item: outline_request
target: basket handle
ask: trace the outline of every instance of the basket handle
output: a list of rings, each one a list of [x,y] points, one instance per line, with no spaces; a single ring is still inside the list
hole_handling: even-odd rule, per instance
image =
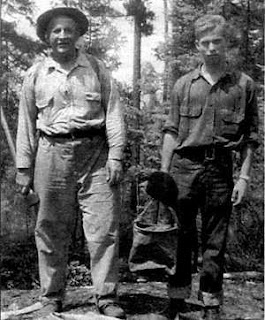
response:
[[[139,219],[144,216],[147,211],[152,204],[153,202],[152,198],[151,200],[149,200],[147,204],[144,208],[142,212],[139,214],[138,215],[136,219],[135,220],[136,222],[141,220]],[[157,219],[155,221],[157,222],[158,217],[158,213],[157,213],[155,218]]]
[[[139,214],[135,220],[135,222],[140,222],[142,217],[144,216],[149,208],[152,204],[153,203],[154,199],[150,199],[146,206],[144,207],[143,211]],[[175,226],[174,225],[174,222],[178,224],[179,224],[179,220],[176,213],[174,209],[170,207],[172,210],[169,210],[170,213],[173,218],[173,221],[175,221],[171,223],[171,226]],[[157,210],[155,215],[154,218],[155,218],[154,220],[155,224],[157,224],[159,215],[159,210]],[[154,200],[156,201],[158,202],[158,206],[161,202],[158,200]],[[170,206],[168,206],[164,204],[165,207],[169,207]]]

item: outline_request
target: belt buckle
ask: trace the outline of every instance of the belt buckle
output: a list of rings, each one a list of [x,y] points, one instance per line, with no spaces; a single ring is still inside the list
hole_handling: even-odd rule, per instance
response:
[[[208,146],[205,150],[205,160],[210,161],[211,161],[215,160],[216,156],[216,149],[213,147],[209,147],[208,149]]]
[[[73,130],[71,133],[70,131],[71,140],[75,140],[76,138],[75,133]]]

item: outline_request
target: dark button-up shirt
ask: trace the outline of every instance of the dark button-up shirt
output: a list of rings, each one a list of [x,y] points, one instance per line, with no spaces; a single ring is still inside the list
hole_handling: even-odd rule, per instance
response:
[[[124,119],[123,112],[118,92],[109,74],[105,68],[102,62],[98,61],[98,71],[102,75],[100,79],[88,56],[80,52],[74,66],[70,71],[63,70],[58,63],[49,57],[31,67],[26,73],[22,89],[19,108],[19,114],[17,138],[17,168],[30,168],[33,163],[36,139],[36,130],[39,130],[48,135],[63,134],[70,133],[75,130],[85,130],[106,128],[106,134],[109,146],[109,159],[121,159],[125,142],[124,129]],[[105,86],[99,81],[106,81]],[[104,100],[105,104],[100,102]]]
[[[181,150],[192,147],[218,146],[231,149],[235,149],[240,145],[247,143],[256,146],[258,135],[258,112],[254,81],[244,73],[240,72],[226,71],[216,84],[212,85],[204,78],[200,67],[180,78],[175,84],[172,93],[171,108],[169,116],[164,129],[165,132],[172,132],[177,135],[175,151]]]

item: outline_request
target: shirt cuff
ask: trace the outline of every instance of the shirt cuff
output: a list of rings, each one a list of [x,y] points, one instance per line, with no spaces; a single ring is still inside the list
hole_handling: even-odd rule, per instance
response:
[[[164,127],[162,131],[163,131],[164,135],[166,133],[172,133],[177,135],[178,133],[178,131],[175,127],[171,126],[168,126]]]
[[[109,152],[108,159],[113,160],[117,160],[122,161],[123,159],[123,148],[116,148],[114,149],[110,149]]]
[[[33,176],[32,169],[30,168],[19,168],[17,171],[16,178],[16,182],[17,184],[25,186],[30,184],[32,181]]]

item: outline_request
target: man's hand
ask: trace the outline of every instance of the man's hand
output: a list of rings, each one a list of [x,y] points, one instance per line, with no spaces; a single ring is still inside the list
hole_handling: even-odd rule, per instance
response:
[[[239,178],[239,179],[235,185],[233,191],[232,196],[232,200],[233,206],[237,206],[237,205],[241,204],[242,201],[246,194],[248,185],[247,186],[247,181],[243,179]]]
[[[114,185],[119,183],[121,181],[122,173],[122,162],[119,160],[108,159],[106,166],[107,174],[107,180],[110,185]]]
[[[160,171],[165,173],[169,173],[169,169],[162,166],[160,169]]]
[[[23,196],[27,196],[29,193],[32,182],[32,170],[29,168],[19,168],[16,177],[16,181],[18,185],[20,185],[21,188],[20,192]]]

